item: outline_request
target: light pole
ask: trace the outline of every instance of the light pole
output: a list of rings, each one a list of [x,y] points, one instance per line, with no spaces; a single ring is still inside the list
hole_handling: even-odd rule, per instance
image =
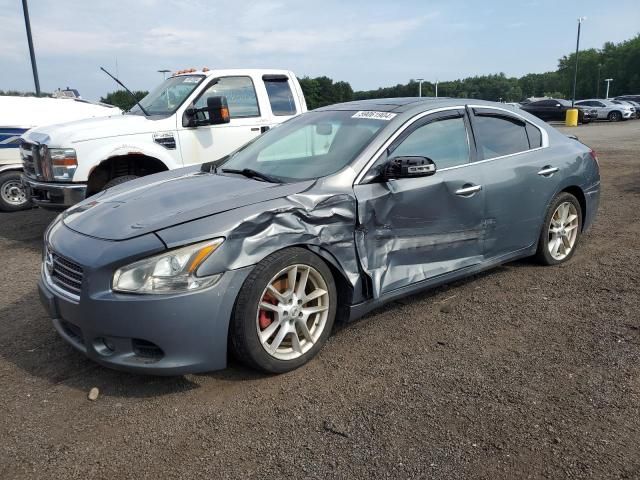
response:
[[[598,66],[597,83],[597,89],[596,98],[599,98],[600,79],[601,69],[602,66],[599,62]]]
[[[40,87],[37,68],[32,38],[29,15],[28,11],[27,0],[22,0],[23,10],[26,30],[29,49],[32,68],[36,92],[36,96],[40,97]]]
[[[160,69],[162,70],[157,70],[157,72],[162,74],[163,76],[163,80],[167,79],[166,78],[166,74],[170,72],[171,72],[171,70],[165,69]]]
[[[606,98],[607,99],[609,98],[609,94],[610,82],[614,80],[613,78],[608,78],[603,81],[607,82],[606,95],[605,99]]]
[[[572,107],[574,107],[575,100],[576,94],[576,88],[578,68],[579,43],[580,39],[581,23],[587,18],[585,17],[579,17],[578,20],[577,41],[576,44],[575,65],[574,74],[573,86],[572,103]]]
[[[419,97],[422,97],[422,84],[424,80],[423,78],[418,78],[415,80],[419,82]]]
[[[435,96],[437,99],[438,95],[438,81],[436,78],[435,87]]]

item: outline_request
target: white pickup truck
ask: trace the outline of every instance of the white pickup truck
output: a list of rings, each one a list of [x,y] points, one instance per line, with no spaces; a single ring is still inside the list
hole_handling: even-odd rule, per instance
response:
[[[212,70],[205,69],[198,71],[193,69],[179,72],[168,78],[125,115],[67,123],[29,130],[22,138],[21,152],[24,170],[22,180],[33,203],[43,208],[64,209],[97,192],[140,176],[214,160],[225,156],[270,128],[306,111],[306,102],[296,77],[291,71],[258,69]]]
[[[118,108],[103,104],[94,103],[75,97],[66,96],[67,92],[78,92],[73,90],[57,91],[57,98],[45,98],[10,96],[0,96],[0,211],[15,211],[30,207],[19,175],[22,170],[22,164],[19,148],[21,142],[20,137],[29,129],[54,123],[66,122],[95,117],[121,115],[122,111]]]

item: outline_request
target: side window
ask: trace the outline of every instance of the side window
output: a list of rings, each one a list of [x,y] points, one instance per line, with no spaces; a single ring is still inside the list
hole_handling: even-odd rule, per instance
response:
[[[212,96],[225,96],[228,103],[231,118],[243,118],[260,116],[257,98],[254,86],[250,77],[222,77],[213,85],[206,90],[195,103],[196,108],[201,108],[206,107],[207,99]]]
[[[529,145],[531,149],[538,148],[542,147],[542,136],[541,131],[537,127],[532,124],[527,122],[526,125],[526,131],[529,141]]]
[[[274,79],[268,78],[264,78],[264,81],[271,107],[272,111],[275,116],[286,116],[295,115],[297,111],[296,109],[294,97],[291,90],[287,76],[279,77]]]
[[[429,158],[435,163],[437,168],[441,169],[469,163],[469,143],[464,119],[460,117],[437,120],[419,127],[408,135],[390,155],[394,157],[401,156],[421,156]]]
[[[525,151],[529,149],[529,142],[525,126],[525,122],[507,116],[477,115],[474,118],[473,126],[476,138],[476,143],[478,150],[479,159],[488,159]]]

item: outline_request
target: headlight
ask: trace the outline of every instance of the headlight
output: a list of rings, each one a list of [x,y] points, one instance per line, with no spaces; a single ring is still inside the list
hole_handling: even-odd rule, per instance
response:
[[[77,159],[75,150],[67,148],[52,148],[48,150],[48,154],[51,160],[53,179],[63,181],[72,179],[77,167]]]
[[[129,293],[164,294],[198,290],[212,285],[219,279],[220,275],[214,275],[201,277],[197,276],[197,268],[224,242],[223,237],[212,240],[184,247],[136,262],[121,268],[116,271],[113,278],[113,291]]]

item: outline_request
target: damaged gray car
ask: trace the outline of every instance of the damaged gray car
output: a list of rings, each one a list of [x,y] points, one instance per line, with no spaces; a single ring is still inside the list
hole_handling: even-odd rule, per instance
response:
[[[269,131],[222,160],[145,177],[101,192],[61,214],[46,231],[39,292],[58,332],[66,341],[98,363],[112,368],[157,374],[179,374],[220,369],[227,365],[228,346],[243,363],[267,372],[285,372],[303,365],[316,355],[329,336],[335,321],[353,320],[388,301],[491,268],[514,259],[533,256],[546,265],[562,264],[574,255],[581,236],[594,220],[599,202],[600,175],[596,154],[574,138],[569,138],[525,112],[514,111],[501,104],[473,100],[408,98],[363,101],[334,105],[303,114]],[[213,123],[230,121],[218,112],[208,111]],[[208,108],[225,107],[223,97]]]

